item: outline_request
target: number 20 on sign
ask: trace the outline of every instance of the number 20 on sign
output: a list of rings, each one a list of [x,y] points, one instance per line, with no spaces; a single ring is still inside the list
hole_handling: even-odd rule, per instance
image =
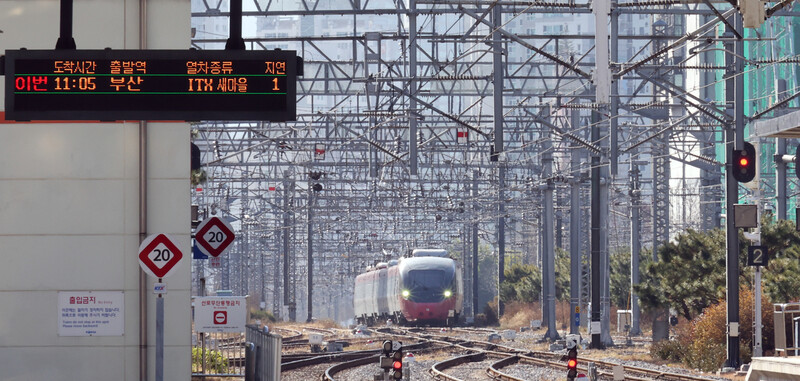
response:
[[[210,217],[200,223],[197,228],[195,238],[199,250],[205,254],[213,257],[217,257],[224,252],[227,247],[234,241],[235,235],[232,228],[228,222],[217,217]]]
[[[182,253],[175,243],[175,241],[165,234],[156,234],[148,236],[140,245],[139,250],[139,262],[141,269],[151,276],[158,278],[162,278],[171,275],[183,257]]]

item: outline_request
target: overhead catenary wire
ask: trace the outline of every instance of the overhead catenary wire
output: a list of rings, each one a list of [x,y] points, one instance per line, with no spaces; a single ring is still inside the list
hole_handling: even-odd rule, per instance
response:
[[[421,146],[426,148],[420,151],[424,164],[431,167],[422,169],[418,178],[410,179],[403,169],[404,162],[380,152],[379,171],[380,178],[389,184],[384,188],[374,190],[382,197],[398,199],[412,193],[414,201],[422,205],[432,205],[439,196],[436,191],[427,187],[436,187],[438,181],[449,180],[455,184],[459,181],[451,177],[461,172],[463,168],[478,167],[485,171],[479,181],[486,196],[475,199],[459,198],[468,203],[474,201],[481,202],[487,210],[496,207],[497,192],[494,183],[497,177],[490,174],[491,165],[486,143],[474,139],[475,135],[471,133],[471,141],[468,146],[457,146],[449,140],[455,140],[455,128],[444,123],[429,125],[424,130],[426,136]],[[359,98],[365,95],[367,91],[363,90],[337,97],[334,102],[327,104],[318,118],[305,118],[302,122],[273,125],[278,130],[261,137],[256,134],[254,139],[270,139],[277,146],[277,139],[271,137],[275,135],[290,139],[294,151],[301,150],[310,153],[309,147],[303,147],[307,142],[324,141],[313,131],[327,119],[337,134],[335,139],[325,140],[327,153],[331,155],[344,155],[348,150],[363,149],[363,144],[356,147],[355,143],[364,143],[361,138],[373,132],[380,132],[377,142],[388,149],[388,138],[402,136],[401,129],[395,126],[404,123],[406,115],[376,115],[377,123],[364,123],[370,115],[365,112],[363,102],[359,105]],[[536,103],[535,96],[516,105],[506,105],[504,112],[511,121],[507,133],[514,133],[514,127],[524,132],[525,140],[515,142],[507,148],[509,166],[516,167],[515,174],[536,172],[529,167],[537,165],[542,153],[535,150],[545,138],[554,140],[553,152],[559,155],[568,155],[574,151],[582,149],[553,134],[542,123],[524,123],[512,118],[530,113],[537,114],[541,105]],[[577,129],[565,122],[566,118],[559,111],[569,112],[574,108],[598,109],[585,93],[589,85],[579,79],[573,79],[575,87],[559,87],[552,93],[565,99],[574,95],[573,100],[555,108],[555,98],[545,98],[552,107],[549,122],[581,137],[597,124],[583,123]],[[654,104],[628,102],[629,110],[623,110],[616,116],[607,115],[603,122],[612,118],[631,122],[623,128],[624,139],[620,142],[628,145],[637,143],[649,136],[644,129],[649,128],[659,131],[681,119],[671,118],[660,124],[650,123],[636,114],[636,110],[642,110],[656,106],[675,106]],[[484,121],[487,96],[480,95],[466,101],[466,105],[443,109],[485,131]],[[282,166],[296,165],[300,168],[324,168],[336,159],[330,159],[325,162],[316,163],[295,152],[269,152],[260,158],[267,165],[272,165],[278,156]],[[331,190],[341,203],[349,192],[367,193],[371,191],[369,185],[362,184],[363,177],[351,177],[351,183],[332,186]],[[476,73],[458,69],[454,65],[438,71],[438,79],[465,79],[482,81]],[[683,133],[690,122],[709,131],[719,131],[723,125],[711,123],[705,125],[692,121],[704,119],[692,117],[684,120],[672,129],[663,132]],[[364,215],[373,220],[388,215],[386,210],[376,209],[369,211],[355,211],[347,217],[350,224]],[[235,180],[236,175],[248,176],[259,175],[257,170],[245,166],[218,168],[213,170],[226,171],[238,174],[229,176]],[[237,151],[225,150],[226,161],[252,160],[239,147]],[[555,174],[578,175],[583,169],[577,169],[574,173],[570,167],[556,163]],[[508,181],[506,191],[525,192],[526,187],[517,180]],[[468,61],[482,55],[479,44],[468,55],[460,56],[460,60]],[[398,110],[402,110],[405,97],[395,92],[392,99],[399,99],[395,104]],[[434,17],[432,13],[426,13],[422,28],[432,26]],[[422,220],[426,213],[422,207],[408,210]],[[483,214],[481,221],[490,221],[498,215],[492,210]],[[388,94],[384,92],[376,108],[388,105]],[[392,153],[402,157],[408,148],[401,144],[399,150],[392,149]],[[256,152],[272,144],[261,145],[256,141],[249,150]],[[781,63],[759,63],[760,70],[769,65],[789,65],[791,60]],[[416,187],[419,183],[414,181],[426,183],[425,196],[418,196],[422,193]],[[447,100],[448,95],[433,95],[425,99]],[[486,225],[481,230],[487,238],[491,237],[492,230]],[[352,133],[336,127],[339,122],[351,127]],[[429,113],[418,113],[419,117],[428,119],[438,117]],[[297,192],[302,192],[305,186],[303,181],[298,180]],[[386,69],[386,75],[398,75],[394,69]],[[534,185],[550,179],[539,179],[534,175]],[[456,28],[457,22],[445,24],[446,28]],[[296,170],[294,176],[303,177],[303,170]],[[673,139],[670,144],[686,144],[677,139]],[[432,79],[424,86],[430,86],[437,76],[428,76]],[[636,151],[634,157],[650,157]],[[515,203],[520,203],[520,196],[514,193]],[[453,195],[462,192],[461,188],[454,188]],[[696,92],[698,89],[686,89],[683,93]],[[347,177],[337,177],[337,181],[346,181]],[[769,95],[758,95],[759,101]],[[301,203],[294,206],[298,210],[303,207]],[[453,51],[452,58],[462,53]],[[675,65],[675,69],[690,67]],[[232,190],[240,186],[231,183]],[[456,61],[441,60],[442,64]],[[676,150],[669,153],[684,155]],[[724,80],[717,77],[714,84]],[[272,178],[278,178],[283,175],[279,173]],[[481,81],[479,86],[489,86]],[[303,224],[299,218],[296,225]],[[645,131],[637,136],[637,131]],[[354,174],[357,169],[350,169]],[[452,160],[452,164],[444,163]],[[446,166],[450,169],[441,169]]]

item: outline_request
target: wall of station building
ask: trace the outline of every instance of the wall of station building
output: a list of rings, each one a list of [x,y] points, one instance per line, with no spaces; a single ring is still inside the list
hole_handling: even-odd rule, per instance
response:
[[[27,380],[139,380],[139,268],[137,255],[139,243],[139,122],[111,123],[86,122],[17,123],[0,121],[0,379],[8,381]],[[186,256],[175,274],[164,280],[169,284],[165,305],[165,380],[189,380],[191,371],[190,248],[189,152],[190,126],[185,123],[149,123],[147,145],[147,233],[170,233]],[[79,49],[138,49],[141,24],[145,27],[148,49],[188,49],[190,37],[190,0],[147,0],[145,17],[140,21],[140,0],[74,0],[74,37]],[[59,291],[123,292],[124,328],[121,336],[59,336]],[[0,0],[0,49],[53,49],[59,34],[59,0]],[[155,297],[148,292],[148,379],[155,379]]]

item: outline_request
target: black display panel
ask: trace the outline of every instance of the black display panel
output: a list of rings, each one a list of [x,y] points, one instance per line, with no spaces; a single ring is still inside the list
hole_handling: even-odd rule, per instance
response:
[[[5,63],[6,92],[5,103],[6,120],[26,121],[31,120],[174,120],[189,121],[212,120],[249,120],[284,121],[296,119],[296,80],[298,60],[295,51],[123,50],[6,50]]]

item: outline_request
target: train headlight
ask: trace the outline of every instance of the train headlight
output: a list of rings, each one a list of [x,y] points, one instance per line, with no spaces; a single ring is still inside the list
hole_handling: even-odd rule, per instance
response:
[[[452,296],[452,292],[449,290],[445,290],[444,293],[444,297],[447,298],[451,297]]]
[[[402,298],[408,299],[410,296],[410,291],[408,290],[402,290],[401,295],[404,297]]]

